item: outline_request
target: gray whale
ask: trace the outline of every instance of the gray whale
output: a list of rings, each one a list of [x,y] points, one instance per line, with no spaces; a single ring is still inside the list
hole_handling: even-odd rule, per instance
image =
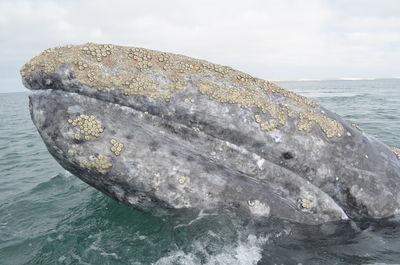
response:
[[[377,219],[396,215],[400,209],[400,149],[388,146],[361,131],[358,126],[349,124],[336,114],[322,107],[312,100],[283,89],[272,83],[249,75],[228,67],[180,55],[139,48],[88,43],[83,45],[59,47],[46,50],[26,63],[21,70],[23,84],[31,90],[30,99],[31,117],[50,153],[66,169],[87,183],[116,200],[141,210],[155,212],[183,211],[189,209],[204,211],[227,210],[259,220],[266,220],[273,217],[300,223],[313,224],[352,219],[372,218]]]

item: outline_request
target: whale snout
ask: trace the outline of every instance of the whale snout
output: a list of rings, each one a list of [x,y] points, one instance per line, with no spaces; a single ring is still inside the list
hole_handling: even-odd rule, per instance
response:
[[[186,209],[227,210],[259,219],[274,217],[301,223],[316,224],[332,221],[363,218],[384,218],[400,212],[400,162],[396,151],[344,121],[340,116],[320,106],[316,102],[278,87],[270,82],[255,78],[231,68],[179,55],[148,50],[110,45],[87,44],[49,49],[29,62],[21,69],[24,85],[31,90],[30,107],[32,119],[50,153],[63,167],[87,183],[118,201],[139,209],[151,212],[160,209],[167,211]]]

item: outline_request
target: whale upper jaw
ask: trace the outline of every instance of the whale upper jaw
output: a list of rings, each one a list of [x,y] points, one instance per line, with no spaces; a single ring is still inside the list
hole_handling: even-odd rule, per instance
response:
[[[272,216],[308,224],[315,224],[352,218],[384,218],[399,212],[399,197],[397,193],[400,184],[400,162],[389,148],[378,141],[353,128],[335,114],[321,108],[327,116],[340,122],[348,133],[338,137],[328,138],[316,125],[307,133],[295,129],[296,119],[289,119],[286,125],[271,131],[260,131],[253,112],[236,104],[223,104],[199,92],[199,79],[210,78],[206,75],[186,75],[186,88],[177,91],[171,98],[143,95],[124,95],[118,87],[99,88],[89,86],[77,78],[78,72],[68,64],[61,64],[52,72],[34,71],[23,78],[24,85],[32,90],[30,101],[32,118],[49,151],[62,166],[88,183],[115,199],[137,208],[148,211],[155,209],[213,209],[224,208],[258,218]],[[160,72],[147,75],[168,85],[168,76]]]

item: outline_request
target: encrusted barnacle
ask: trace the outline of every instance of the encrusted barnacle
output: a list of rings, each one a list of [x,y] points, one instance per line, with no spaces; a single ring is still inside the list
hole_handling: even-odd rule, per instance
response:
[[[255,200],[248,200],[247,203],[250,207],[254,207],[256,203],[255,204]]]
[[[112,54],[113,49],[113,45],[107,44],[102,45],[92,44],[88,44],[86,45],[80,49],[82,53],[92,56],[96,61],[101,62],[103,58],[108,56]]]
[[[110,142],[112,145],[112,147],[110,148],[113,153],[117,156],[119,156],[121,153],[124,147],[124,145],[123,144],[118,142],[117,140],[113,139],[111,139]]]
[[[85,70],[88,66],[87,64],[81,61],[75,61],[74,63],[77,67],[78,69],[82,71],[83,70]]]
[[[185,97],[184,102],[189,103],[194,103],[195,101],[195,99],[193,98],[186,98]]]
[[[128,48],[128,57],[138,62],[142,62],[149,61],[152,59],[152,55],[146,49],[140,48]]]
[[[184,176],[180,176],[178,179],[178,183],[182,185],[185,184],[186,180],[186,177]]]
[[[167,62],[171,56],[169,53],[162,52],[161,54],[160,52],[160,54],[157,59],[158,59],[159,62]]]
[[[150,69],[153,66],[152,62],[148,61],[140,61],[142,62],[138,62],[135,66],[137,69],[142,70]]]
[[[395,154],[396,154],[398,159],[400,160],[400,148],[394,147],[395,146],[390,146],[390,147]]]
[[[111,161],[104,155],[102,154],[98,154],[95,158],[83,159],[80,160],[80,166],[84,168],[91,169],[95,169],[101,171],[103,171],[111,167],[112,165]]]
[[[144,91],[150,92],[154,92],[156,88],[157,83],[154,81],[149,79],[143,75],[137,75],[137,76],[131,79],[124,82],[123,86],[122,91],[124,95],[133,95],[138,94]]]
[[[173,71],[174,69],[174,65],[171,63],[168,62],[164,64],[163,69],[165,71]]]
[[[271,131],[277,128],[278,122],[275,120],[271,120],[266,122],[263,120],[262,119],[260,115],[255,115],[255,120],[259,125],[261,130],[266,131]]]
[[[215,64],[207,62],[203,62],[202,65],[204,68],[217,73],[223,76],[227,75],[228,74],[233,71],[233,69],[229,67]]]
[[[96,77],[96,76],[94,71],[90,71],[89,73],[88,71],[87,77],[90,82],[94,82]]]
[[[187,85],[187,83],[184,79],[176,77],[171,79],[172,83],[171,92],[173,92],[181,90]]]
[[[300,208],[304,210],[309,210],[312,206],[312,202],[308,199],[303,198],[303,199],[300,200],[299,203]]]
[[[236,76],[236,78],[238,81],[245,82],[249,81],[249,80],[253,78],[249,75],[244,73],[238,73]]]
[[[286,108],[278,106],[279,105],[273,103],[267,98],[259,96],[256,91],[248,89],[249,90],[242,91],[238,88],[221,86],[209,81],[203,80],[198,80],[198,86],[201,93],[206,95],[218,101],[223,103],[238,104],[241,106],[246,108],[257,107],[263,112],[268,114],[280,124],[285,124],[288,111]],[[274,126],[275,122],[274,120],[269,126]]]
[[[75,139],[79,139],[90,140],[94,139],[100,136],[104,130],[104,129],[100,122],[92,115],[86,115],[82,114],[80,115],[74,119],[68,119],[68,123],[70,124],[77,129],[78,129],[78,133],[75,135]]]
[[[179,61],[174,65],[174,69],[179,73],[192,73],[195,69],[196,71],[200,68],[198,66],[190,62]]]
[[[308,131],[312,128],[313,125],[318,125],[326,135],[328,138],[335,137],[340,137],[344,134],[344,129],[342,125],[337,121],[326,116],[320,114],[312,110],[304,109],[298,112],[299,117],[297,123],[297,127],[299,130]]]

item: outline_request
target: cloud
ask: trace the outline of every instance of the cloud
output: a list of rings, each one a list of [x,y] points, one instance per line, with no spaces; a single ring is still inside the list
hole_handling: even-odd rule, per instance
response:
[[[400,6],[396,0],[379,1],[365,0],[346,1],[310,0],[279,0],[217,1],[201,0],[195,1],[173,0],[168,1],[90,0],[86,1],[38,0],[29,1],[17,0],[0,0],[0,89],[13,91],[22,89],[18,72],[21,65],[30,58],[46,48],[60,45],[90,42],[107,43],[135,46],[174,52],[196,57],[231,66],[265,79],[325,78],[346,77],[390,77],[399,75],[396,69],[400,69]]]

